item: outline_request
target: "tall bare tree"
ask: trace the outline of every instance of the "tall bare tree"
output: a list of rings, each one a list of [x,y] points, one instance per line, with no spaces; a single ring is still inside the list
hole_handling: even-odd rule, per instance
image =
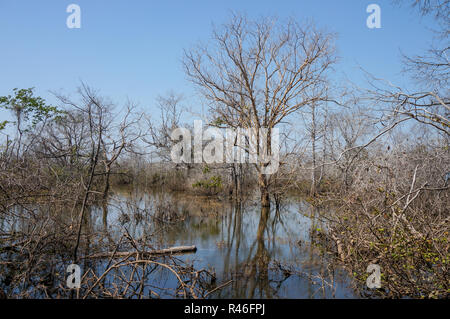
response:
[[[251,21],[245,16],[233,15],[230,22],[213,31],[211,44],[207,45],[199,45],[195,48],[185,51],[184,66],[188,78],[199,88],[202,95],[209,103],[209,111],[215,123],[219,123],[223,126],[233,128],[250,128],[255,131],[256,140],[259,141],[259,128],[266,128],[270,138],[272,129],[286,121],[290,115],[305,106],[325,99],[327,82],[326,75],[335,61],[333,35],[317,29],[312,23],[302,25],[292,20],[281,24],[275,19],[267,18]],[[262,206],[270,206],[269,193],[270,175],[264,174],[265,164],[259,161],[256,165]],[[271,150],[271,139],[267,138],[266,145],[256,147],[257,157],[262,156],[262,150]]]

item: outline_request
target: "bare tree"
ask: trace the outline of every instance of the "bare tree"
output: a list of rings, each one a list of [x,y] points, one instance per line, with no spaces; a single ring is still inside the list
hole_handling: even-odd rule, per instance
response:
[[[329,120],[328,111],[324,103],[311,103],[302,114],[302,118],[304,123],[304,128],[306,132],[308,144],[310,145],[309,149],[311,154],[311,180],[310,195],[312,196],[316,195],[317,187],[320,183],[322,179],[324,171],[324,166],[327,145],[325,142],[325,137],[329,124]],[[319,157],[319,152],[322,153],[321,160]]]
[[[78,234],[73,254],[73,258],[76,263],[77,259],[77,252],[80,242],[81,230],[87,204],[90,196],[94,193],[93,188],[97,177],[102,177],[104,183],[102,195],[104,200],[107,198],[110,187],[110,177],[112,173],[111,168],[114,163],[116,163],[122,153],[134,151],[134,143],[142,137],[143,133],[140,129],[138,124],[143,115],[133,113],[137,106],[128,101],[125,112],[121,120],[118,122],[114,112],[115,105],[99,95],[97,91],[83,83],[78,90],[79,101],[74,101],[67,97],[62,95],[57,95],[57,97],[66,108],[74,108],[86,122],[86,136],[85,138],[86,144],[82,146],[85,150],[87,157],[87,161],[84,169],[88,171],[87,182],[82,177],[82,185],[84,192],[78,222]],[[74,152],[72,147],[64,152]],[[103,164],[103,169],[98,168],[99,164]]]
[[[157,101],[157,106],[160,112],[160,115],[158,119],[153,119],[147,118],[147,121],[149,129],[149,136],[144,138],[144,142],[151,147],[154,153],[160,161],[169,162],[172,160],[170,154],[172,146],[176,143],[171,138],[171,134],[173,130],[181,126],[181,119],[183,112],[183,107],[181,104],[183,100],[183,95],[175,92],[170,92],[165,96],[158,96]]]
[[[330,159],[335,160],[335,164],[341,175],[345,186],[347,190],[351,183],[351,174],[356,165],[358,160],[367,152],[361,145],[365,142],[369,134],[375,129],[376,121],[371,120],[370,116],[367,111],[361,109],[353,106],[353,108],[336,113],[330,115],[330,123],[326,137],[326,144],[328,147]]]
[[[276,19],[261,19],[253,22],[243,16],[233,15],[230,22],[213,32],[211,45],[200,45],[194,49],[185,51],[184,66],[188,78],[199,88],[201,93],[209,103],[209,109],[213,122],[232,128],[251,128],[259,142],[259,128],[266,128],[270,137],[272,129],[286,121],[289,116],[301,108],[326,98],[326,74],[335,61],[333,41],[333,35],[319,30],[312,24],[301,25],[296,22],[278,23]],[[269,193],[270,176],[264,174],[265,163],[257,163],[256,167],[261,195],[262,206],[270,206]],[[258,157],[263,155],[262,150],[271,150],[271,141],[269,137],[263,147],[258,145],[256,151]]]

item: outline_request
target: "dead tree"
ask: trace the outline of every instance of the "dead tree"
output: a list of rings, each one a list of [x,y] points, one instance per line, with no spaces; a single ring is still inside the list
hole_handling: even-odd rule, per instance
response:
[[[253,22],[243,16],[234,15],[229,23],[214,31],[211,45],[200,45],[196,48],[184,51],[184,68],[188,77],[200,90],[204,98],[208,101],[210,114],[225,127],[234,128],[251,128],[259,141],[259,128],[267,128],[269,138],[273,128],[281,126],[283,122],[288,120],[289,116],[303,107],[322,100],[326,99],[326,74],[335,60],[334,56],[333,35],[319,30],[312,24],[301,25],[296,22],[279,23],[274,19],[261,19]],[[264,174],[265,163],[256,163],[262,206],[270,206],[269,193],[270,175]],[[268,137],[265,146],[258,145],[256,151],[258,157],[263,155],[262,150],[271,150],[271,141]]]

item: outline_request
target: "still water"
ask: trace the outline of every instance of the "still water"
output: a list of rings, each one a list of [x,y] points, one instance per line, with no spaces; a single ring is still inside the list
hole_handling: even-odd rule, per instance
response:
[[[116,242],[123,233],[127,232],[138,242],[143,242],[151,238],[154,248],[166,248],[174,246],[196,245],[197,252],[176,257],[181,260],[192,264],[197,269],[205,269],[215,273],[217,286],[225,283],[224,287],[210,294],[207,298],[353,298],[357,296],[351,287],[352,281],[344,271],[330,262],[320,245],[313,244],[311,234],[326,230],[326,225],[319,217],[319,212],[315,210],[303,200],[290,198],[283,201],[279,208],[273,207],[266,209],[260,207],[256,201],[248,200],[241,203],[225,200],[221,201],[198,197],[173,194],[165,192],[144,192],[133,190],[115,190],[106,207],[98,207],[91,209],[89,217],[92,231],[107,234],[105,241]],[[176,279],[167,272],[161,271],[147,278],[149,287],[174,287],[177,283]],[[164,289],[159,289],[160,297],[171,297],[164,295]]]

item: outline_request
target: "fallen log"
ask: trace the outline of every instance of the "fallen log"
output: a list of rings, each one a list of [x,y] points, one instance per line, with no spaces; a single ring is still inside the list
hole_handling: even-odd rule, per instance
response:
[[[195,253],[197,249],[195,245],[190,246],[178,246],[164,249],[148,251],[139,252],[135,251],[131,252],[110,252],[98,253],[90,255],[83,257],[84,259],[107,258],[120,258],[137,256],[142,258],[146,258],[156,256],[167,255],[171,255],[191,253]]]

